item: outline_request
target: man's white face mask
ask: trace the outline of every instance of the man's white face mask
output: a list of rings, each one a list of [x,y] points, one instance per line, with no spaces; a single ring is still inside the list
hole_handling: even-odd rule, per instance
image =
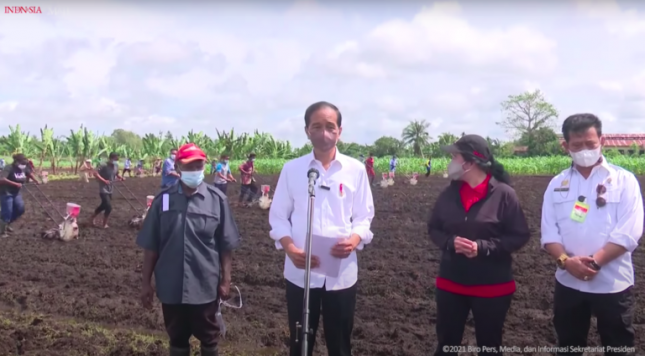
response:
[[[570,156],[572,157],[573,162],[577,165],[581,167],[590,167],[596,164],[599,160],[602,154],[601,147],[600,145],[597,149],[589,149],[583,150],[576,152],[570,152]]]

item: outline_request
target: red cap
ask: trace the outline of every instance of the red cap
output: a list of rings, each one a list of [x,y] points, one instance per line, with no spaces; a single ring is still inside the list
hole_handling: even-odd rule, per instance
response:
[[[176,160],[184,164],[192,162],[198,160],[206,160],[207,158],[206,154],[196,145],[193,143],[189,143],[183,145],[179,148],[176,156]]]

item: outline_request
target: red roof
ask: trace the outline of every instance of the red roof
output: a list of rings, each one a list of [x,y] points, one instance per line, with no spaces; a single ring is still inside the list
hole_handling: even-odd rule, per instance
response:
[[[603,134],[605,141],[604,146],[609,147],[619,147],[628,148],[634,144],[640,147],[645,147],[645,134]],[[565,141],[561,136],[559,141]]]

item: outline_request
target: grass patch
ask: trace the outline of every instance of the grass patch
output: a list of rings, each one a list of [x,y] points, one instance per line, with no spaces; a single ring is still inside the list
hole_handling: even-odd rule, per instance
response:
[[[69,356],[84,355],[90,354],[99,356],[134,355],[138,356],[159,355],[167,355],[167,336],[161,332],[142,331],[116,327],[108,327],[93,323],[82,323],[72,319],[55,318],[50,316],[9,311],[1,311],[0,316],[0,354],[40,355],[56,351]],[[280,356],[279,350],[267,349],[239,350],[239,345],[227,345],[225,341],[220,345],[220,354],[231,356]],[[194,355],[199,355],[199,342],[193,338],[191,342]]]

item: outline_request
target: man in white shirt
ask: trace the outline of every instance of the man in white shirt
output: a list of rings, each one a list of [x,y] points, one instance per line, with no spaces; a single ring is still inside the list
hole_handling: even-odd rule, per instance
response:
[[[634,346],[634,329],[632,325],[634,309],[632,252],[636,249],[643,231],[644,215],[641,191],[636,177],[630,172],[608,163],[602,155],[602,125],[600,120],[592,114],[577,114],[569,117],[563,122],[562,130],[565,141],[563,145],[573,159],[573,165],[553,178],[544,195],[541,228],[541,244],[555,260],[557,267],[554,300],[554,325],[558,338],[558,345],[562,355],[582,355],[587,339],[592,314],[596,316],[599,335],[607,355],[632,355],[627,351]]]
[[[290,339],[290,356],[311,356],[322,308],[324,333],[329,356],[351,356],[351,337],[356,299],[357,265],[356,250],[360,250],[374,238],[370,228],[374,213],[373,197],[365,168],[360,162],[337,151],[336,146],[342,131],[342,117],[337,107],[327,102],[319,102],[310,106],[305,113],[305,131],[312,143],[313,152],[285,164],[279,177],[269,215],[269,221],[271,226],[270,237],[276,241],[276,247],[286,252],[284,275],[287,284],[286,293]],[[307,173],[311,167],[317,169],[320,175],[315,184],[315,200],[312,224],[314,239],[332,239],[338,242],[328,251],[312,251],[312,269],[310,283],[310,326],[314,336],[309,338],[308,355],[301,355],[301,347],[296,341],[297,334],[296,323],[302,323],[305,268],[305,248],[307,229],[308,185]],[[340,271],[337,276],[326,276],[313,268],[319,267],[322,254],[329,254],[339,259]]]

